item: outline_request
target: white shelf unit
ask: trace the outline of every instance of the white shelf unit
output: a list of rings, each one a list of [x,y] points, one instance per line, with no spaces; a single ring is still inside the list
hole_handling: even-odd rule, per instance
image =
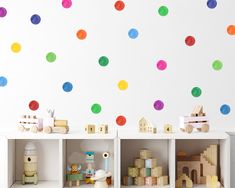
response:
[[[201,153],[210,144],[218,144],[220,149],[220,169],[221,179],[223,183],[225,188],[230,188],[230,139],[228,134],[219,132],[214,132],[204,133],[194,132],[190,134],[179,132],[175,132],[172,134],[166,134],[162,132],[158,132],[157,134],[140,133],[135,130],[127,130],[125,131],[118,131],[118,143],[119,159],[118,164],[119,168],[118,174],[119,188],[136,187],[141,187],[139,186],[125,186],[121,185],[121,179],[123,175],[126,175],[127,171],[127,167],[133,165],[133,159],[138,156],[138,151],[143,148],[147,148],[153,151],[156,155],[152,155],[157,158],[160,166],[162,165],[165,170],[164,173],[169,176],[169,185],[163,188],[175,188],[176,172],[176,154],[177,150],[181,148],[188,152],[190,150]],[[194,188],[206,188],[206,185],[194,185]],[[144,188],[151,187],[157,188],[160,186],[141,186]],[[194,143],[193,147],[188,143]]]
[[[102,152],[107,151],[111,154],[109,166],[112,173],[113,184],[110,188],[116,187],[117,181],[117,170],[115,170],[117,167],[117,133],[115,130],[111,130],[109,134],[92,134],[88,135],[78,131],[67,134],[50,134],[38,133],[36,134],[27,132],[23,133],[19,132],[3,133],[1,137],[1,145],[4,154],[3,159],[3,167],[0,171],[3,176],[0,183],[0,188],[21,188],[25,187],[30,188],[62,188],[66,187],[66,168],[70,158],[70,153],[77,152],[81,158],[76,162],[84,164],[85,156],[83,153],[84,149],[95,150],[95,164],[97,168],[104,168],[102,157]],[[38,173],[39,181],[37,185],[21,185],[21,179],[23,171],[23,164],[24,148],[27,142],[32,142],[36,144],[38,155]],[[93,185],[81,185],[80,188],[93,188]]]

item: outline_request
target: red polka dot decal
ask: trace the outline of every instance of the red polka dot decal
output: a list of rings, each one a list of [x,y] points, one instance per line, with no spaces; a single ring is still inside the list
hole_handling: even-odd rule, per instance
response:
[[[39,106],[39,104],[36,100],[32,100],[29,104],[29,106],[30,110],[34,111],[38,110]]]
[[[126,123],[126,118],[123,116],[121,115],[117,117],[116,120],[117,125],[122,126],[124,126]]]
[[[193,46],[194,45],[196,41],[194,37],[192,36],[187,36],[185,40],[186,45],[189,46]]]
[[[116,1],[115,5],[115,9],[119,11],[122,11],[125,7],[125,3],[122,1]]]

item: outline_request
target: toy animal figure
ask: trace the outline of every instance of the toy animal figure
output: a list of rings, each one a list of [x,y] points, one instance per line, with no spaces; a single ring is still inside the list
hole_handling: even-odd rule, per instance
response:
[[[66,177],[68,182],[68,186],[70,187],[72,186],[72,182],[74,181],[76,182],[76,186],[80,186],[80,181],[83,180],[83,174],[80,173],[81,167],[81,165],[76,164],[72,164],[70,168],[70,166],[67,167],[67,172],[68,170]]]
[[[37,154],[36,147],[33,143],[29,143],[25,146],[24,161],[24,172],[22,178],[22,185],[32,183],[36,185],[38,183],[37,168]]]
[[[108,188],[108,185],[106,181],[106,178],[111,176],[111,173],[107,173],[103,170],[97,170],[94,177],[93,175],[91,178],[93,181],[96,181],[94,185],[94,188]]]
[[[88,152],[85,152],[86,158],[87,168],[84,173],[85,173],[85,183],[88,184],[94,184],[94,180],[91,179],[91,178],[95,173],[95,171],[92,165],[94,163],[95,153],[90,151],[86,151]]]

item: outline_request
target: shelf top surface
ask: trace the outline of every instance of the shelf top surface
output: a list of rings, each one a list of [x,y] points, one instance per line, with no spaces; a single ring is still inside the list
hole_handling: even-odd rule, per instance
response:
[[[8,139],[112,139],[116,138],[117,134],[118,133],[114,130],[110,130],[108,134],[102,134],[98,133],[92,134],[86,134],[85,132],[79,131],[71,131],[67,134],[62,134],[54,133],[48,134],[40,132],[37,133],[27,132],[14,131],[14,132],[1,133],[1,136],[5,136]]]
[[[149,133],[140,133],[136,130],[119,130],[118,133],[118,137],[121,139],[226,139],[230,136],[225,132],[211,131],[207,133],[196,132],[196,131],[190,134],[178,131],[177,132],[169,133],[164,133],[163,131],[159,131],[155,134]]]

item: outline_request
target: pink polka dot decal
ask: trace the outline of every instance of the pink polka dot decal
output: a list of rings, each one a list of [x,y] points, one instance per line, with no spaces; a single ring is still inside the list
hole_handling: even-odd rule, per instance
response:
[[[29,104],[29,106],[30,110],[34,111],[38,110],[39,106],[39,104],[36,100],[32,100]]]
[[[126,120],[125,116],[120,115],[120,117],[119,115],[116,119],[116,122],[118,126],[124,126],[126,124]]]
[[[167,67],[167,62],[164,60],[159,60],[156,64],[157,69],[161,71],[165,70]]]
[[[155,110],[159,111],[163,109],[164,108],[164,104],[163,101],[159,100],[157,100],[154,102],[154,106]]]
[[[71,7],[72,5],[72,0],[62,0],[62,6],[67,9]]]
[[[187,46],[193,46],[194,45],[196,41],[194,37],[192,36],[188,36],[185,38],[185,42]]]

